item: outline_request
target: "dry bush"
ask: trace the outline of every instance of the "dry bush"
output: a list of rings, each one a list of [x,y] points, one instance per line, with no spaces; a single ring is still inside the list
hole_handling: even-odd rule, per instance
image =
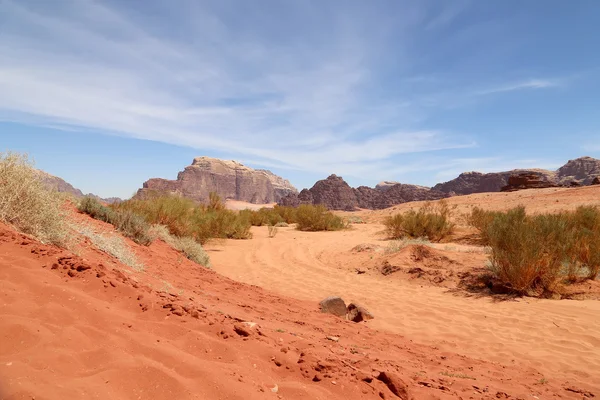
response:
[[[168,228],[163,225],[153,225],[150,230],[150,234],[155,238],[159,238],[176,250],[182,252],[187,258],[196,263],[209,268],[210,266],[210,258],[200,243],[199,243],[190,237],[185,237],[181,238],[171,235]]]
[[[178,237],[191,237],[202,243],[214,238],[222,238],[245,239],[251,238],[251,225],[246,215],[242,213],[237,213],[226,209],[217,194],[210,194],[210,201],[208,205],[198,204],[191,200],[179,196],[159,194],[148,194],[145,199],[130,200],[111,206],[116,210],[127,210],[144,217],[148,223],[153,224],[166,225],[171,234]]]
[[[285,222],[279,222],[274,225],[274,226],[278,228],[281,227],[289,227],[289,224]]]
[[[115,209],[104,206],[97,199],[90,197],[85,197],[79,202],[78,209],[96,219],[112,224],[115,228],[121,232],[127,237],[142,245],[148,245],[152,242],[152,238],[149,233],[150,226],[143,217],[130,210],[124,209]]]
[[[65,248],[69,241],[68,229],[63,208],[63,200],[57,192],[48,189],[42,181],[38,172],[34,167],[27,155],[8,152],[9,153],[0,153],[0,220],[13,226],[20,231],[34,236],[43,242],[57,245]]]
[[[541,290],[549,292],[555,291],[561,282],[596,278],[600,269],[600,210],[596,207],[583,206],[573,211],[554,214],[527,215],[524,207],[520,206],[505,212],[490,212],[477,209],[473,209],[470,220],[471,224],[479,229],[483,240],[491,247],[490,267],[496,278],[513,289],[516,293],[529,294]]]
[[[268,237],[270,238],[274,238],[278,232],[278,228],[276,226],[272,225],[268,225]]]
[[[336,231],[348,228],[348,224],[340,217],[327,210],[326,206],[318,205],[300,205],[296,210],[295,221],[297,225],[296,229],[303,231]]]
[[[388,237],[392,239],[400,239],[405,237],[418,238],[426,238],[432,241],[439,241],[453,233],[454,225],[450,220],[450,208],[448,204],[444,199],[436,203],[426,202],[418,211],[410,210],[402,214],[398,214],[387,217],[384,223]]]
[[[123,239],[123,238],[117,235],[104,235],[96,232],[89,226],[83,225],[71,227],[76,231],[89,239],[96,248],[114,257],[124,264],[139,272],[143,271],[145,268],[143,264],[138,261],[135,255]]]
[[[391,254],[396,253],[408,246],[412,245],[421,246],[431,246],[431,242],[426,238],[418,238],[414,239],[404,238],[403,239],[391,241],[385,249],[385,254]]]

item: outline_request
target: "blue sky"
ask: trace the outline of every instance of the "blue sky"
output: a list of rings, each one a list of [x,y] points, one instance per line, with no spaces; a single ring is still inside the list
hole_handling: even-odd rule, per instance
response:
[[[204,155],[237,160],[254,167],[272,169],[302,189],[335,172],[353,185],[373,185],[382,180],[430,185],[453,178],[464,170],[495,171],[523,167],[555,168],[581,155],[600,156],[600,2],[594,0],[562,1],[377,1],[185,0],[107,1],[75,0],[0,0],[0,148],[28,152],[42,169],[62,177],[83,190],[105,196],[129,197],[149,177],[172,178],[196,156]]]

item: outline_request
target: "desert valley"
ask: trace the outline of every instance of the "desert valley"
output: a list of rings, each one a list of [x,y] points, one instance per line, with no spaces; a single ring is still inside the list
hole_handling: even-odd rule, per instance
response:
[[[0,180],[2,186],[0,241],[0,399],[377,399],[589,399],[600,395],[600,283],[596,276],[535,278],[526,289],[493,273],[500,259],[496,242],[485,243],[472,216],[479,210],[492,218],[521,205],[533,222],[536,215],[567,215],[600,206],[600,161],[587,157],[571,161],[557,171],[521,170],[490,174],[468,173],[433,188],[388,182],[373,188],[352,188],[335,174],[300,192],[283,178],[235,162],[199,157],[174,180],[149,179],[130,201],[86,196],[59,178],[38,172],[18,155],[3,156]],[[390,239],[393,217],[399,215],[404,224],[412,217],[447,216],[448,231],[440,238],[404,234]],[[57,203],[68,238],[24,222],[39,220],[22,210]],[[319,302],[332,296],[345,300],[340,313]],[[330,218],[323,228],[304,227],[306,218]],[[185,218],[174,220],[175,206]]]

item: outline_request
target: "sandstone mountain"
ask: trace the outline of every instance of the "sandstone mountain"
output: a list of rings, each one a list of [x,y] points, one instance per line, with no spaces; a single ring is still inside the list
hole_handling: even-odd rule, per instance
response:
[[[67,193],[72,195],[76,198],[81,198],[85,196],[93,197],[103,202],[111,204],[113,203],[122,201],[121,199],[116,197],[106,198],[101,198],[94,194],[89,194],[85,195],[81,190],[74,187],[72,185],[61,178],[50,174],[44,171],[38,169],[41,179],[44,183],[49,189],[54,190],[60,193]]]
[[[549,182],[545,185],[569,186],[580,185],[589,185],[593,181],[595,177],[600,176],[600,160],[589,157],[582,157],[574,160],[570,160],[556,171],[540,169],[522,169],[503,172],[492,173],[466,172],[461,174],[453,180],[435,185],[432,189],[441,191],[445,193],[452,193],[462,195],[484,192],[497,192],[507,185],[510,177],[525,174],[535,175],[542,182]]]
[[[193,160],[192,164],[179,173],[176,180],[157,178],[150,179],[143,184],[143,188],[138,190],[136,197],[142,197],[150,191],[174,193],[202,202],[207,202],[211,192],[215,192],[223,199],[239,200],[257,204],[264,204],[277,202],[283,197],[291,193],[297,193],[296,188],[288,181],[266,170],[256,170],[235,161],[223,160],[207,157],[198,157]]]
[[[327,178],[319,181],[310,189],[304,189],[298,194],[292,193],[281,199],[279,205],[296,206],[303,204],[321,204],[332,210],[341,210],[352,211],[358,208],[373,209],[381,209],[405,202],[423,200],[435,200],[448,197],[448,194],[420,186],[403,184],[379,185],[376,189],[365,186],[361,186],[357,188],[351,188],[340,176],[332,175]]]

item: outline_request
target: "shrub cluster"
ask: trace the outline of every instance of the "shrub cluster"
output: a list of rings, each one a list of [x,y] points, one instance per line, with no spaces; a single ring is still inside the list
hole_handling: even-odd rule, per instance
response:
[[[441,200],[437,203],[427,202],[417,211],[413,210],[387,217],[384,223],[388,237],[392,239],[401,239],[406,237],[415,238],[426,238],[431,241],[439,241],[453,233],[454,225],[450,220],[450,207],[446,201]]]
[[[69,235],[69,229],[65,221],[65,216],[63,210],[63,200],[57,192],[48,189],[41,179],[40,175],[26,155],[10,153],[0,153],[0,221],[13,225],[17,229],[25,233],[33,235],[42,241],[64,247],[68,245]]]
[[[177,237],[170,234],[168,228],[163,225],[153,225],[150,230],[150,234],[155,238],[159,238],[175,249],[183,253],[187,258],[196,263],[210,268],[210,258],[200,243],[199,243],[190,237]]]
[[[505,212],[495,212],[485,211],[478,208],[473,209],[469,219],[470,224],[479,230],[483,241],[491,248],[490,260],[492,272],[501,282],[510,286],[515,292],[526,294],[539,289],[550,292],[555,291],[558,284],[564,281],[575,281],[581,279],[596,279],[600,270],[600,208],[589,206],[582,206],[573,211],[550,214],[527,215],[524,207],[520,206]]]
[[[279,206],[272,208],[263,208],[256,211],[248,210],[239,211],[241,215],[248,219],[253,226],[287,226],[281,224],[297,224],[296,229],[306,231],[333,231],[347,228],[348,224],[340,217],[334,214],[322,205],[300,205],[299,207]]]
[[[104,206],[96,199],[92,197],[85,197],[79,202],[78,209],[94,218],[111,224],[125,236],[130,238],[138,244],[147,245],[151,244],[152,238],[148,232],[150,226],[143,217],[129,210],[123,209],[115,209]]]
[[[213,238],[222,238],[245,239],[251,238],[250,222],[246,215],[225,209],[224,205],[216,194],[211,194],[209,205],[198,204],[191,200],[177,196],[156,195],[148,195],[146,199],[129,200],[112,206],[114,210],[129,211],[135,214],[143,216],[148,223],[164,225],[168,228],[170,233],[178,237],[191,237],[202,244]]]

